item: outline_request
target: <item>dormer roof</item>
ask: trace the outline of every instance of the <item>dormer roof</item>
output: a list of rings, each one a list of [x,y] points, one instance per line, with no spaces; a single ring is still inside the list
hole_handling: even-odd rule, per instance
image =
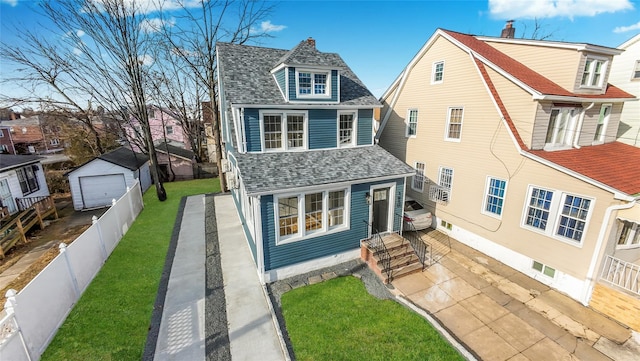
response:
[[[226,101],[233,105],[262,105],[285,106],[289,105],[279,88],[271,72],[276,64],[282,64],[285,59],[288,65],[327,67],[339,70],[340,98],[337,105],[354,107],[361,106],[380,106],[379,102],[352,71],[338,54],[321,52],[303,41],[291,50],[278,49],[218,42],[217,46],[219,75]],[[313,102],[314,106],[324,106],[324,102]]]
[[[315,46],[315,41],[308,40],[302,41],[292,49],[282,56],[274,66],[275,69],[281,65],[332,68],[336,69],[344,67],[344,63],[339,55],[335,53],[323,53],[317,50]]]

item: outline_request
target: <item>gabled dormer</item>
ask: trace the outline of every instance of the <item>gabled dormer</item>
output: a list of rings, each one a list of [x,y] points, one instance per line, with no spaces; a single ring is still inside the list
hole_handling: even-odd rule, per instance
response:
[[[340,103],[340,74],[342,61],[338,55],[333,53],[321,53],[315,48],[315,39],[309,38],[299,44],[280,58],[271,72],[285,101],[289,103]]]

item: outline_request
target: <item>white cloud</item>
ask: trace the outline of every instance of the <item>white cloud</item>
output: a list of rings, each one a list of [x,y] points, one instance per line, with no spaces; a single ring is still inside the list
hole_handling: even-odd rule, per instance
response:
[[[147,54],[143,55],[138,57],[138,61],[142,64],[148,66],[152,65],[154,62],[154,58],[151,56]]]
[[[79,56],[83,54],[82,50],[76,47],[76,48],[73,49],[73,53],[77,56]]]
[[[149,19],[146,19],[141,22],[140,25],[141,30],[148,33],[160,31],[163,27],[167,26],[170,27],[174,26],[176,22],[174,18],[167,20],[163,20],[159,18],[153,18]]]
[[[177,10],[184,8],[192,8],[200,6],[200,0],[165,0],[161,1],[155,0],[123,0],[126,5],[131,9],[135,4],[136,11],[139,13],[149,13],[156,12],[162,9],[166,11]],[[93,0],[94,3],[101,7],[104,2],[104,0]],[[0,0],[1,1],[7,1],[5,0]]]
[[[619,11],[633,9],[633,4],[628,0],[537,0],[533,1],[529,0],[489,0],[489,12],[493,18],[504,19],[522,19],[564,17],[571,19],[581,16],[593,16],[603,13],[613,13]]]
[[[18,0],[0,0],[0,4],[1,3],[7,4],[13,7],[17,6],[18,2]]]
[[[86,33],[82,30],[77,30],[76,33],[77,36],[80,37],[84,36],[85,34]]]
[[[278,25],[272,24],[269,20],[267,21],[263,21],[261,24],[261,31],[266,33],[273,32],[277,32],[281,31],[287,27],[284,25]]]
[[[617,27],[612,31],[615,33],[620,33],[637,30],[640,30],[640,22],[637,23],[629,26],[623,26]]]

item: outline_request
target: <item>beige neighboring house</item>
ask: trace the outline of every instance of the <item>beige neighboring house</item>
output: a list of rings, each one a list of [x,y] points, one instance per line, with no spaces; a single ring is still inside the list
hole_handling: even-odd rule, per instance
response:
[[[611,61],[622,50],[589,44],[474,36],[440,29],[432,35],[382,97],[381,123],[377,136],[380,145],[415,168],[416,174],[407,185],[407,195],[423,203],[434,214],[434,227],[464,243],[588,305],[605,263],[610,281],[617,282],[622,270],[632,272],[636,280],[617,288],[638,301],[638,267],[632,263],[640,264],[640,149],[615,141],[621,110],[634,96],[607,83]]]
[[[614,57],[611,67],[611,72],[609,78],[610,83],[640,98],[640,34],[639,33],[618,47],[625,51],[619,55]],[[620,125],[618,131],[618,141],[640,147],[640,101],[632,102],[626,103],[622,112]]]

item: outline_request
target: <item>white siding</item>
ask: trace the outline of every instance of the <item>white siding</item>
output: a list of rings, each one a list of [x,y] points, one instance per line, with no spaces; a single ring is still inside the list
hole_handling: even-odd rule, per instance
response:
[[[640,60],[640,33],[623,45],[625,50],[621,55],[615,56],[612,63],[609,79],[610,83],[632,94],[637,97],[640,97],[640,79],[631,80],[632,75],[632,71],[636,61]],[[618,130],[619,141],[638,147],[640,147],[640,101],[633,101],[629,102],[625,102],[622,113]]]
[[[124,174],[126,185],[128,187],[132,187],[137,176],[137,171],[135,172],[128,169],[100,159],[95,159],[68,174],[69,183],[75,211],[85,209],[83,202],[79,179],[80,177],[101,175],[118,174]],[[144,174],[144,164],[141,169]],[[146,168],[148,175],[148,162]],[[150,179],[147,183],[150,184]]]
[[[15,169],[10,170],[1,174],[0,179],[7,179],[8,184],[13,198],[35,197],[46,196],[50,194],[44,173],[42,164],[36,163],[38,167],[38,171],[36,172],[39,189],[38,191],[24,195],[23,195]],[[35,164],[30,164],[29,167]]]

